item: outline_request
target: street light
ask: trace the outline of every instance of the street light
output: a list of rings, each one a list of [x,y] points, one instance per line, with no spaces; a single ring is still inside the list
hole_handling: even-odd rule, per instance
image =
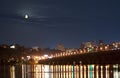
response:
[[[15,45],[11,45],[13,46],[10,46],[10,48],[15,49]]]

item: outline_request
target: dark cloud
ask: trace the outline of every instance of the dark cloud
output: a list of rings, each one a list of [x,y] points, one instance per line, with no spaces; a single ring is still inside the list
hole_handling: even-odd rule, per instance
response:
[[[119,33],[120,26],[119,20],[120,15],[119,7],[120,9],[119,1],[113,0],[115,1],[109,0],[102,0],[98,1],[94,0],[1,0],[0,3],[0,44],[5,43],[11,44],[14,43],[22,44],[26,46],[32,46],[36,45],[41,46],[47,46],[52,47],[56,45],[58,43],[62,43],[67,47],[79,47],[80,43],[83,42],[92,40],[92,41],[101,39],[105,41],[106,42],[112,41],[116,41],[120,40]],[[25,14],[28,14],[29,18],[27,19],[24,18]]]

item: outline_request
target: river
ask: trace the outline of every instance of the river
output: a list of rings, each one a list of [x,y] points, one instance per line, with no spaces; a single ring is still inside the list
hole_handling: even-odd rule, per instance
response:
[[[20,65],[12,66],[4,65],[0,66],[0,78],[120,78],[120,66],[119,64],[115,64],[109,65],[111,64],[105,65],[92,65],[94,64],[88,65],[45,65],[41,64],[33,65],[28,65],[22,64],[24,65]]]

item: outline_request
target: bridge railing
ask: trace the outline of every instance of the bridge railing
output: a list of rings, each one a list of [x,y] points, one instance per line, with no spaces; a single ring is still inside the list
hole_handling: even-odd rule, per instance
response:
[[[91,53],[96,52],[103,52],[112,50],[116,50],[120,49],[120,47],[116,47],[109,45],[106,45],[102,46],[97,46],[89,48],[77,49],[70,51],[62,51],[58,53],[51,54],[49,55],[53,58],[60,57],[69,56],[81,54],[89,53],[93,52]]]

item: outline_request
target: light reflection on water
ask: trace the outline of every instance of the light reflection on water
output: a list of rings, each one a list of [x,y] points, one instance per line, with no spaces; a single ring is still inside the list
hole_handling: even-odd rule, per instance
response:
[[[22,78],[120,78],[120,72],[118,72],[119,65],[115,64],[117,65],[103,65],[105,66],[101,65],[22,65],[23,70],[22,71]],[[26,71],[26,75],[25,73]]]
[[[117,64],[113,65],[47,65],[39,64],[37,65],[23,65],[19,67],[21,67],[21,71],[20,72],[18,68],[17,70],[17,66],[10,66],[9,72],[10,70],[10,77],[8,78],[120,78],[120,74],[119,69],[120,71],[120,65]],[[0,78],[3,77],[1,78],[5,78],[6,74],[5,76],[1,76],[0,74]],[[18,74],[18,70],[20,74],[21,72],[21,74],[16,75],[17,72]],[[23,75],[20,77],[18,76]],[[2,69],[1,67],[0,70]]]

